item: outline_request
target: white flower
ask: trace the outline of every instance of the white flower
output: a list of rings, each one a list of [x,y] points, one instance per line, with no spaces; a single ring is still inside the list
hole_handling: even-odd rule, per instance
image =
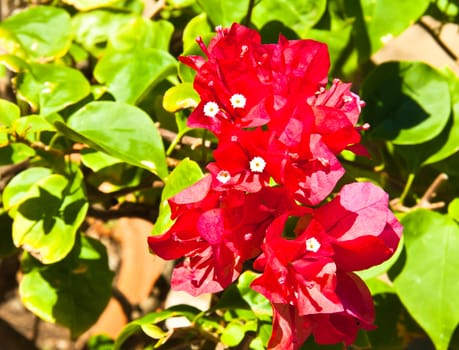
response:
[[[319,249],[320,249],[321,245],[316,238],[312,237],[306,240],[306,250],[309,251],[316,253]]]
[[[257,156],[250,161],[250,170],[253,172],[262,173],[266,165],[266,161],[261,157]]]
[[[212,118],[216,116],[216,115],[219,111],[219,107],[216,102],[210,101],[204,105],[204,106],[203,110],[205,115]]]
[[[233,108],[244,108],[246,104],[246,99],[244,95],[238,93],[231,96],[230,101]]]
[[[224,184],[226,184],[231,178],[231,176],[229,172],[225,170],[221,170],[216,176],[217,180]]]

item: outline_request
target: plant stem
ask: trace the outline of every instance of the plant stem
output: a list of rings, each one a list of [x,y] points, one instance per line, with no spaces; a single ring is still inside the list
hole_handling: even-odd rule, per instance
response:
[[[410,190],[415,178],[415,174],[414,173],[410,173],[402,193],[400,197],[399,201],[403,206],[404,201]]]
[[[246,16],[243,21],[243,24],[247,26],[250,24],[251,20],[251,18],[254,6],[255,6],[255,0],[249,0],[249,3],[247,12]]]

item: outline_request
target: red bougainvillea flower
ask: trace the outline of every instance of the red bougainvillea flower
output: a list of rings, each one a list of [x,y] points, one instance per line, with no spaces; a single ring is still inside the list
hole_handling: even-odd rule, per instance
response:
[[[295,328],[299,318],[306,316],[314,316],[312,332],[318,342],[329,343],[342,341],[352,342],[357,332],[356,322],[366,329],[371,325],[371,318],[367,315],[373,315],[371,297],[361,281],[349,272],[368,268],[388,259],[396,249],[401,235],[401,226],[389,210],[385,192],[370,183],[356,183],[344,186],[338,196],[328,203],[300,219],[295,230],[297,236],[291,240],[282,236],[287,216],[278,217],[268,228],[262,254],[255,261],[254,267],[264,272],[252,284],[252,288],[264,295],[274,304],[289,304],[288,312],[284,310],[276,319],[282,319],[282,330],[286,327],[285,320],[293,322],[290,326]],[[328,334],[320,328],[320,323],[329,324],[336,324],[336,331]],[[352,290],[359,291],[358,297],[352,297]],[[273,339],[278,339],[278,335],[273,334]],[[289,333],[297,334],[293,328]],[[291,347],[279,347],[284,350]],[[360,314],[353,311],[361,310]],[[364,301],[364,305],[357,304]],[[294,312],[293,316],[286,317]]]
[[[281,187],[266,188],[256,193],[244,195],[244,201],[240,200],[241,191],[215,191],[211,189],[212,177],[208,175],[203,179],[171,199],[172,215],[176,220],[170,229],[161,236],[150,236],[148,242],[151,250],[164,259],[177,259],[185,257],[173,271],[172,280],[172,285],[175,289],[184,290],[193,295],[218,292],[222,290],[235,280],[241,271],[243,262],[256,256],[260,253],[265,231],[274,218],[285,212],[290,212],[298,215],[310,212],[308,208],[298,207],[285,190]],[[201,192],[197,197],[194,193],[198,188]],[[202,193],[206,194],[202,199]]]
[[[315,124],[314,132],[322,135],[322,140],[330,149],[333,153],[338,154],[350,145],[354,145],[360,143],[360,135],[356,126],[361,110],[364,103],[357,94],[350,91],[350,84],[346,84],[335,78],[331,87],[327,90],[323,87],[317,91],[314,95],[307,98],[308,102],[312,107],[315,118]]]
[[[352,344],[355,340],[359,329],[371,330],[375,328],[373,325],[375,315],[372,297],[363,281],[355,274],[337,271],[336,276],[336,293],[339,297],[342,307],[341,311],[330,313],[324,313],[305,315],[300,315],[294,305],[282,303],[272,303],[273,311],[273,331],[267,348],[275,350],[298,349],[311,334],[317,344],[332,344],[343,342],[347,345]]]
[[[233,24],[232,28],[226,29],[217,28],[217,34],[211,41],[207,48],[201,40],[197,40],[208,59],[199,56],[180,57],[181,61],[198,71],[193,85],[201,98],[201,102],[190,116],[187,124],[192,127],[199,127],[209,129],[218,135],[222,128],[222,123],[229,122],[238,127],[252,127],[266,124],[269,119],[269,115],[263,112],[265,108],[264,104],[267,96],[271,96],[272,85],[269,74],[270,70],[266,66],[271,49],[270,45],[262,45],[259,34],[255,31],[237,24]]]
[[[329,64],[327,45],[311,40],[288,40],[281,36],[276,44],[262,44],[258,32],[235,23],[229,29],[216,28],[217,33],[207,46],[198,38],[198,43],[206,57],[196,56],[180,57],[181,61],[197,71],[194,86],[202,100],[189,117],[188,126],[210,129],[218,138],[218,146],[213,153],[214,161],[207,165],[208,174],[199,181],[170,199],[171,219],[175,220],[163,235],[149,237],[148,242],[151,250],[163,258],[180,260],[172,273],[172,288],[195,294],[220,292],[237,279],[246,261],[254,259],[253,267],[261,273],[251,284],[252,288],[270,300],[273,310],[273,331],[269,344],[269,349],[296,350],[311,334],[319,344],[352,343],[359,329],[373,329],[374,311],[371,295],[362,280],[352,272],[382,263],[395,252],[403,229],[388,207],[388,194],[370,183],[356,183],[343,186],[340,192],[327,203],[315,208],[329,196],[345,172],[337,157],[345,149],[360,155],[368,155],[360,143],[360,130],[369,126],[356,126],[363,103],[350,89],[350,85],[335,79],[327,88]]]
[[[346,271],[353,271],[362,270],[381,263],[388,259],[393,254],[397,247],[402,233],[402,227],[388,207],[388,195],[380,188],[370,183],[353,183],[344,186],[338,195],[330,202],[316,210],[313,215],[313,221],[323,229],[330,238],[330,243],[333,248],[335,262],[342,269]],[[309,231],[306,227],[304,235]]]

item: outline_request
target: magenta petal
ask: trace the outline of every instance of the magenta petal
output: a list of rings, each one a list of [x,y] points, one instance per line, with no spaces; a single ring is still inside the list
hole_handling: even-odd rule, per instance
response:
[[[211,187],[212,179],[211,175],[207,175],[191,186],[187,188],[180,192],[169,200],[170,203],[176,205],[180,205],[194,203],[201,201],[206,197]]]
[[[369,268],[380,264],[386,260],[392,255],[394,251],[388,247],[384,241],[378,237],[370,236],[362,236],[349,241],[336,242],[332,244],[334,249],[335,254],[334,258],[338,266],[345,271],[357,271]]]
[[[224,227],[223,210],[219,208],[205,211],[199,218],[197,222],[197,229],[201,237],[205,239],[209,244],[213,245],[221,243],[222,238],[224,233]]]
[[[271,337],[269,341],[268,348],[271,350],[295,350],[301,347],[305,340],[311,335],[312,325],[309,317],[299,316],[293,306],[286,304],[273,304],[273,329]]]
[[[388,196],[382,189],[370,183],[354,183],[343,186],[338,196],[329,203],[317,210],[315,218],[321,222],[328,233],[340,241],[351,240],[364,235],[379,235],[384,229],[389,211],[388,206]]]

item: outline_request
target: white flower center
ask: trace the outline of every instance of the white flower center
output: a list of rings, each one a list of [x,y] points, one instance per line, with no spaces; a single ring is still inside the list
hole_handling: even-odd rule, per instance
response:
[[[246,104],[246,99],[244,95],[238,93],[231,96],[230,101],[233,108],[244,108]]]
[[[345,103],[349,103],[353,101],[353,97],[348,95],[344,96],[343,97],[343,102]]]
[[[217,180],[224,184],[226,184],[231,178],[231,176],[229,172],[225,170],[221,170],[216,176]]]
[[[212,118],[216,116],[216,115],[219,111],[219,107],[218,107],[217,103],[216,103],[212,101],[208,101],[204,106],[203,110],[205,115]]]
[[[257,156],[250,161],[250,170],[253,172],[262,173],[266,165],[266,161],[261,157]]]
[[[309,251],[316,253],[319,250],[321,246],[317,239],[313,237],[312,237],[306,240],[306,250]]]

